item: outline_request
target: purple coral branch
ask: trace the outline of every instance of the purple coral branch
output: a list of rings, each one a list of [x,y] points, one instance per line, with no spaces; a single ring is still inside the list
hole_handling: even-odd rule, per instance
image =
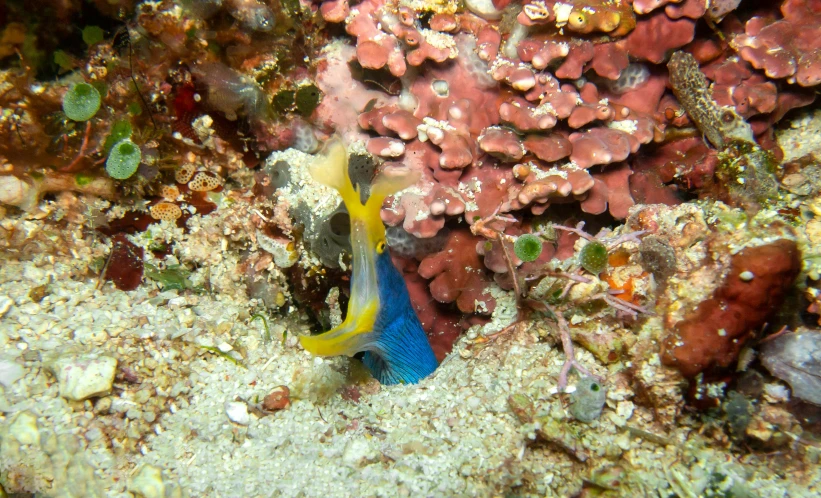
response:
[[[565,392],[568,382],[568,375],[573,367],[582,375],[594,378],[601,382],[602,378],[592,373],[578,362],[575,357],[575,350],[573,346],[572,339],[568,323],[561,313],[553,307],[546,303],[542,302],[533,302],[532,306],[543,311],[549,311],[557,321],[564,354],[566,358],[559,375],[558,384],[557,388],[559,392]]]
[[[641,239],[638,237],[648,232],[645,230],[641,230],[621,235],[612,240],[606,242],[605,244],[608,250],[610,250],[620,245],[630,241],[634,242],[638,244],[641,243]]]
[[[643,307],[615,297],[609,292],[609,291],[606,293],[601,293],[591,296],[584,301],[586,302],[601,299],[614,308],[624,312],[635,318],[640,313],[649,315],[653,315],[653,312]]]
[[[593,236],[583,230],[585,223],[584,221],[577,223],[576,227],[568,227],[563,225],[555,224],[552,225],[553,228],[569,232],[574,233],[587,240],[592,241],[596,239]]]
[[[537,274],[526,278],[528,281],[537,279],[546,276],[554,277],[559,278],[564,278],[579,283],[590,283],[593,281],[588,278],[581,275],[564,272],[558,272],[547,270],[542,270]]]
[[[589,377],[593,377],[600,381],[603,380],[598,376],[593,374],[579,363],[576,359],[570,331],[566,319],[555,308],[545,303],[541,303],[555,317],[558,324],[563,350],[566,358],[559,375],[558,384],[558,391],[563,393],[566,389],[571,368],[575,368],[579,373]]]
[[[519,282],[519,277],[514,264],[505,245],[505,240],[506,236],[502,233],[498,233],[497,238],[501,247],[506,264],[512,280],[517,302],[517,311],[519,310],[522,293]]]

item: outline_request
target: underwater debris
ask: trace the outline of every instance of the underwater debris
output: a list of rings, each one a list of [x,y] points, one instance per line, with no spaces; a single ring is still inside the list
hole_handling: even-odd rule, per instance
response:
[[[818,331],[806,329],[787,333],[766,342],[761,351],[761,360],[763,364],[772,374],[790,385],[794,397],[821,406],[821,335]]]
[[[286,386],[282,385],[275,388],[263,398],[262,408],[267,411],[272,412],[281,410],[289,407],[291,403],[290,396],[290,389]]]
[[[25,181],[12,175],[4,175],[0,177],[0,204],[19,207],[25,211],[32,209],[39,201],[37,189]]]
[[[7,389],[12,386],[13,383],[22,378],[25,373],[24,367],[10,358],[3,356],[0,359],[0,385]]]
[[[239,401],[225,401],[224,406],[225,414],[230,421],[236,424],[243,426],[249,425],[251,421],[251,417],[248,411],[248,406],[245,402]]]
[[[118,362],[115,358],[103,355],[63,355],[54,361],[52,368],[58,383],[60,395],[65,398],[74,401],[82,401],[94,397],[104,396],[111,392],[113,385]]]

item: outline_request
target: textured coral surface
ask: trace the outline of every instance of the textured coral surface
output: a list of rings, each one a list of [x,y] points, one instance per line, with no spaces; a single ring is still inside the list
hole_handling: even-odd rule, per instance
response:
[[[740,351],[753,335],[782,303],[786,292],[792,285],[800,270],[800,256],[796,242],[781,239],[765,245],[745,249],[732,257],[730,271],[723,282],[708,300],[702,301],[694,311],[677,324],[665,342],[662,358],[665,365],[676,366],[685,376],[692,376],[714,367],[730,367],[736,362]]]

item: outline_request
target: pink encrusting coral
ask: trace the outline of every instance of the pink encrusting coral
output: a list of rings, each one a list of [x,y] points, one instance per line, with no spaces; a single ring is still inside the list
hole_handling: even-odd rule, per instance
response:
[[[657,102],[634,112],[629,106],[611,104],[592,82],[579,88],[572,83],[587,72],[616,81],[629,63],[623,37],[636,27],[635,15],[629,9],[608,7],[598,2],[578,2],[578,15],[568,11],[556,18],[551,12],[556,2],[529,2],[518,17],[530,19],[507,35],[499,31],[499,25],[465,13],[439,13],[428,22],[396,3],[370,0],[349,7],[343,0],[323,4],[320,11],[327,22],[344,22],[347,33],[354,35],[358,63],[366,69],[385,69],[399,80],[401,88],[362,112],[357,120],[362,128],[376,134],[367,143],[369,152],[389,160],[400,160],[424,171],[419,190],[401,194],[384,217],[389,224],[400,224],[419,237],[432,237],[444,224],[443,214],[462,214],[464,204],[468,213],[482,216],[499,207],[504,213],[535,203],[533,212],[543,213],[552,198],[572,196],[581,200],[595,183],[585,169],[624,161],[642,145],[661,138],[665,123],[655,115]],[[486,171],[507,165],[525,164],[532,174],[504,185],[506,195],[500,196],[484,186]],[[582,35],[594,32],[608,33],[612,41],[601,44],[546,30],[527,35],[528,25],[563,27]],[[449,49],[447,56],[428,56],[423,72],[411,68],[424,62],[412,54],[432,40]],[[447,202],[448,208],[425,212],[427,206],[439,206],[444,201],[436,200],[446,188],[454,189]],[[471,182],[475,188],[468,193],[456,191],[457,186]],[[629,198],[626,182],[620,196]],[[647,83],[647,78],[638,78],[637,87]],[[633,89],[628,85],[619,89],[624,94]],[[429,143],[428,147],[415,146],[416,142]],[[624,209],[612,213],[624,216]],[[579,22],[579,15],[590,17]],[[485,198],[495,199],[493,206]]]
[[[775,22],[765,17],[755,17],[746,23],[744,34],[736,37],[734,43],[743,59],[749,62],[757,69],[763,70],[768,77],[779,79],[785,78],[802,86],[814,86],[821,82],[821,3],[814,0],[787,0],[781,6],[781,12],[784,18]]]
[[[491,217],[512,220],[547,215],[555,204],[577,203],[582,213],[623,219],[636,203],[678,204],[686,190],[703,194],[712,183],[719,151],[701,141],[698,125],[672,92],[667,63],[676,50],[693,54],[704,88],[700,99],[712,99],[715,109],[732,108],[767,149],[776,147],[771,128],[788,110],[808,104],[815,98],[810,88],[821,81],[817,30],[820,8],[816,0],[786,0],[779,10],[758,6],[743,24],[735,14],[738,0],[636,0],[632,2],[529,0],[467,7],[464,11],[448,4],[426,6],[420,11],[394,0],[322,1],[318,11],[326,22],[342,25],[350,37],[346,46],[325,53],[336,74],[330,90],[342,80],[367,87],[368,98],[359,98],[356,120],[339,118],[353,111],[342,99],[324,99],[317,112],[326,128],[362,136],[368,152],[389,164],[395,161],[421,173],[419,183],[387,201],[382,219],[420,239],[436,237],[453,219],[473,224]],[[462,311],[475,310],[475,296],[461,297],[465,280],[482,292],[491,281],[476,275],[452,275],[445,262],[453,255],[421,263],[419,273],[434,280],[431,287],[435,299],[445,302],[459,300]],[[509,272],[509,262],[500,260],[500,242],[492,239],[490,247],[459,232],[448,234],[448,248],[479,255],[478,273],[488,270],[498,277]],[[718,26],[725,38],[695,28],[701,18]],[[531,226],[506,222],[499,232],[511,236]],[[335,54],[342,53],[346,64],[330,62]]]
[[[323,6],[322,13],[326,20],[330,22],[346,21],[346,31],[357,39],[356,48],[358,60],[363,67],[370,69],[380,69],[386,66],[392,74],[398,77],[404,75],[408,69],[408,65],[418,66],[428,59],[440,62],[455,58],[458,53],[453,38],[440,32],[429,29],[417,29],[416,12],[409,8],[389,5],[380,0],[365,0],[350,8],[346,0],[338,0]]]

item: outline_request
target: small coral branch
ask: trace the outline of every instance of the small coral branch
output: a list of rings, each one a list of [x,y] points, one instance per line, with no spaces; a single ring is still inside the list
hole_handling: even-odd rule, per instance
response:
[[[645,308],[615,297],[617,295],[611,291],[607,293],[600,293],[592,296],[584,302],[600,299],[604,301],[612,307],[626,313],[632,317],[637,317],[639,313],[650,315],[654,314]],[[620,293],[624,291],[616,291]]]
[[[497,240],[499,240],[506,264],[511,276],[515,295],[518,303],[523,295],[520,287],[519,278],[517,272],[505,243],[505,239],[512,239],[512,237],[499,233],[497,235]]]
[[[71,172],[76,170],[77,166],[85,157],[90,135],[91,129],[91,121],[87,121],[86,124],[83,140],[81,144],[80,148],[77,154],[71,163],[61,168],[60,167],[60,171],[67,172]]]
[[[502,250],[506,266],[512,279],[515,294],[518,304],[523,296],[518,275],[514,263],[506,246],[505,242],[513,243],[516,240],[512,237],[503,233],[504,228],[507,223],[518,223],[517,219],[511,216],[498,215],[501,207],[500,205],[491,215],[475,222],[471,228],[471,232],[475,235],[479,235],[491,240],[497,240]]]
[[[635,231],[612,238],[606,237],[612,232],[609,230],[604,230],[595,236],[593,236],[583,230],[585,222],[581,221],[574,228],[556,224],[551,225],[552,228],[573,233],[589,241],[598,241],[605,245],[608,251],[613,249],[627,242],[641,243],[641,239],[639,237],[647,232],[646,230]]]
[[[575,352],[568,323],[562,314],[553,307],[545,303],[536,303],[541,306],[553,316],[557,323],[565,357],[565,362],[560,372],[557,387],[559,392],[564,392],[568,383],[568,375],[573,367],[582,375],[595,378],[600,381],[603,379],[593,374],[579,363],[575,357]]]
[[[578,223],[575,227],[568,227],[563,225],[553,224],[551,226],[552,228],[573,233],[585,239],[591,241],[596,239],[593,236],[583,230],[585,223],[583,221]]]

